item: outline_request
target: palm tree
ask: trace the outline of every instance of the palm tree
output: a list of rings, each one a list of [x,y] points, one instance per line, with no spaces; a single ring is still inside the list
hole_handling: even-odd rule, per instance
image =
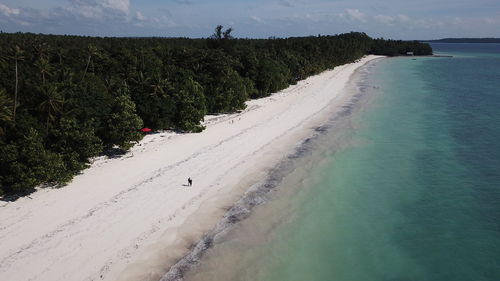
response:
[[[94,46],[92,45],[88,45],[87,50],[88,48],[88,54],[87,61],[84,73],[80,83],[83,82],[84,79],[88,70],[89,66],[91,62],[91,60],[93,56],[97,56],[99,54],[98,49]]]
[[[0,89],[0,136],[1,136],[5,133],[4,130],[4,126],[5,124],[9,124],[12,120],[12,112],[11,108],[12,104],[12,101],[8,95],[6,94],[4,89]]]
[[[38,107],[39,110],[46,115],[46,132],[48,133],[49,123],[56,120],[58,114],[62,112],[64,101],[64,97],[55,85],[50,85],[50,84],[42,87],[41,91],[43,95],[43,100]]]
[[[142,71],[138,71],[140,72],[137,72],[136,76],[131,78],[131,81],[135,84],[139,86],[140,88],[146,90],[144,89],[148,86],[146,85],[151,85],[150,82],[151,79],[145,75],[144,74]]]
[[[49,57],[49,47],[47,43],[39,43],[35,45],[34,44],[33,48],[37,57],[40,58],[47,59],[48,61]]]
[[[231,28],[227,28],[229,29],[225,29],[227,30],[223,32],[223,39],[233,39],[233,35],[232,37],[231,32],[234,30]]]
[[[12,60],[15,62],[15,83],[14,100],[12,114],[12,120],[15,124],[18,95],[18,86],[19,82],[18,73],[18,63],[19,61],[23,61],[25,57],[23,56],[24,52],[18,45],[15,46],[9,50],[8,54],[3,56],[3,58],[7,59]]]
[[[168,84],[168,80],[164,78],[162,78],[160,74],[156,74],[154,78],[151,85],[150,86],[152,90],[152,91],[150,94],[150,96],[161,96],[165,95],[165,88],[166,88]]]
[[[209,38],[219,40],[223,38],[223,30],[222,32],[223,26],[221,25],[217,25],[217,27],[215,29],[214,34]]]
[[[63,61],[63,57],[65,57],[67,55],[68,51],[67,49],[59,48],[56,52],[58,57],[59,65],[62,66]]]
[[[52,68],[48,60],[48,59],[41,57],[40,58],[35,64],[35,65],[39,70],[42,76],[42,85],[45,86],[46,82],[46,76],[50,76],[52,72],[51,73]]]

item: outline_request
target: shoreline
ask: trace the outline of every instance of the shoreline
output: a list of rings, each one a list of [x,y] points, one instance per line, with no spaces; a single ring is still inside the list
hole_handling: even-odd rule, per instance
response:
[[[0,246],[0,277],[12,280],[136,280],[159,280],[166,269],[188,253],[193,245],[219,222],[229,208],[252,186],[258,183],[311,132],[311,126],[320,121],[327,108],[338,106],[350,95],[343,92],[352,75],[358,68],[380,56],[368,56],[357,62],[341,66],[306,79],[269,97],[247,102],[247,109],[238,114],[211,116],[205,119],[206,130],[198,134],[161,133],[149,135],[122,157],[114,159],[101,158],[61,190],[40,190],[32,195],[34,201],[27,198],[0,204],[0,238],[3,242]],[[189,176],[195,181],[192,187],[183,186]]]
[[[305,161],[324,152],[318,152],[318,142],[327,135],[335,134],[345,126],[346,119],[353,114],[354,109],[366,94],[364,89],[359,87],[357,83],[360,76],[366,74],[361,72],[370,62],[361,67],[357,68],[351,76],[345,90],[349,91],[341,100],[325,108],[310,124],[315,124],[309,128],[308,134],[303,137],[296,146],[292,149],[257,183],[248,188],[244,193],[224,214],[214,227],[204,234],[201,239],[192,245],[188,253],[181,259],[170,267],[169,271],[159,281],[183,281],[190,273],[199,271],[200,261],[207,258],[206,254],[218,244],[227,242],[226,239],[234,239],[232,232],[241,223],[251,216],[255,208],[276,199],[277,194],[290,187],[282,184],[289,184],[289,176],[296,176],[297,169],[302,169],[300,165],[310,166]],[[207,259],[215,259],[211,256]]]

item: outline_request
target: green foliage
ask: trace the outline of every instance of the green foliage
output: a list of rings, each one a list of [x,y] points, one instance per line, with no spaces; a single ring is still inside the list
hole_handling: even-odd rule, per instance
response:
[[[223,32],[223,27],[222,25],[218,25],[215,29],[214,33],[208,40],[207,44],[209,48],[222,48],[226,50],[227,51],[231,50],[231,49],[233,45],[231,39],[235,39],[234,38],[231,34],[233,30],[232,28],[229,28],[224,31]]]
[[[136,113],[135,104],[132,100],[128,92],[128,87],[124,84],[119,88],[113,101],[111,111],[107,118],[104,128],[106,133],[102,139],[104,144],[107,148],[111,148],[115,145],[119,146],[121,149],[126,150],[133,146],[133,142],[139,141],[142,137],[138,130],[143,126],[143,121]]]
[[[374,54],[384,55],[389,56],[396,56],[405,55],[409,52],[411,52],[415,55],[432,55],[432,49],[429,44],[421,43],[417,41],[398,41],[394,40],[374,39],[370,52]]]
[[[3,136],[8,125],[11,124],[12,116],[12,105],[13,103],[9,96],[7,96],[4,89],[0,89],[0,137],[2,137]]]
[[[170,81],[166,78],[162,77],[161,74],[157,74],[152,79],[148,78],[141,72],[139,72],[136,77],[131,79],[130,86],[132,93],[132,98],[136,105],[138,115],[142,118],[145,124],[149,127],[155,129],[162,129],[174,127],[173,117],[175,113],[175,104],[170,87]]]
[[[244,109],[246,99],[267,96],[309,76],[358,59],[367,54],[403,55],[410,51],[417,55],[433,54],[429,44],[413,42],[372,39],[365,34],[354,32],[332,36],[315,36],[295,38],[237,39],[232,36],[233,29],[218,26],[211,37],[204,39],[170,38],[101,38],[69,36],[38,35],[27,33],[0,33],[0,194],[29,192],[35,187],[47,183],[62,184],[87,166],[91,158],[117,146],[126,151],[143,136],[138,131],[143,125],[155,129],[173,129],[189,132],[199,132],[204,128],[200,123],[207,112],[217,114]]]
[[[87,166],[90,158],[97,156],[103,151],[103,147],[102,140],[95,135],[94,128],[90,125],[91,121],[84,124],[78,124],[77,119],[61,119],[59,123],[58,129],[52,130],[51,135],[49,139],[51,144],[50,149],[62,155],[67,168],[71,173],[76,173]]]
[[[207,108],[208,112],[212,113],[225,112],[230,112],[244,108],[244,103],[248,98],[245,81],[235,69],[239,66],[239,63],[231,57],[227,56],[220,50],[211,50],[205,54],[205,56],[201,61],[201,74],[198,75],[198,79],[205,87],[205,92]]]
[[[267,96],[272,93],[276,92],[287,87],[288,85],[288,81],[291,75],[289,69],[283,65],[271,59],[262,59],[258,69],[258,75],[256,79],[256,87],[258,91],[258,97],[262,97]]]
[[[42,99],[41,103],[38,105],[38,109],[46,119],[46,130],[48,133],[49,125],[50,123],[55,121],[62,110],[64,102],[64,98],[62,93],[58,89],[55,85],[45,85],[41,87]]]
[[[184,74],[181,79],[177,79],[173,85],[173,94],[175,98],[176,110],[176,114],[174,117],[174,121],[181,130],[198,132],[203,129],[199,122],[203,119],[206,114],[205,99],[202,86],[191,77]]]
[[[61,155],[45,149],[42,138],[36,130],[31,129],[19,140],[17,144],[2,145],[0,149],[0,180],[4,192],[29,192],[36,186],[43,183],[64,183],[70,180],[71,174],[67,172],[64,162]]]

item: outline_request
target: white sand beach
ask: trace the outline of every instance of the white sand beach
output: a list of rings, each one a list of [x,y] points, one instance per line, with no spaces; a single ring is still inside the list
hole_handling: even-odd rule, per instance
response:
[[[166,132],[148,135],[126,155],[118,158],[99,158],[86,170],[69,184],[61,189],[41,189],[31,195],[12,202],[0,202],[0,281],[44,281],[103,280],[118,281],[157,280],[167,271],[169,266],[183,256],[202,234],[211,229],[229,207],[253,184],[264,178],[266,172],[290,152],[333,108],[343,106],[351,93],[345,88],[351,76],[358,68],[381,56],[368,56],[355,63],[345,65],[309,78],[269,97],[247,102],[247,109],[239,113],[229,115],[207,116],[205,120],[206,130],[197,134],[181,134]],[[193,178],[193,186],[187,186],[188,177]]]

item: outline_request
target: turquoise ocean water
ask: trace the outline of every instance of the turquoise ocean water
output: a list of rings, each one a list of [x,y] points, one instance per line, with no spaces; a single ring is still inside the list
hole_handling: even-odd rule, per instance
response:
[[[435,54],[453,54],[453,58],[391,58],[378,61],[361,70],[352,87],[359,93],[343,114],[331,119],[321,134],[309,144],[310,152],[295,162],[293,171],[284,178],[278,189],[270,194],[269,202],[255,209],[251,216],[215,243],[196,268],[185,277],[187,281],[203,280],[308,281],[408,281],[413,280],[438,281],[489,281],[500,280],[500,44],[433,44]]]

